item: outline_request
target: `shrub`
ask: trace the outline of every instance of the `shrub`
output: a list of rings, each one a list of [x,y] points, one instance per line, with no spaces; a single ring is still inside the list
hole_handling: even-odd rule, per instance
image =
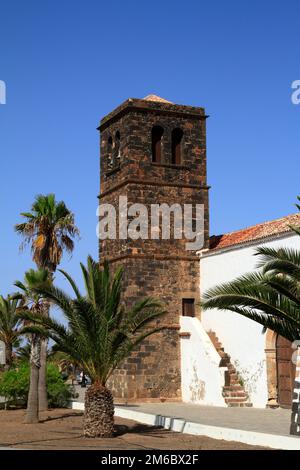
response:
[[[3,396],[10,405],[17,405],[26,406],[29,388],[30,368],[28,364],[24,363],[15,368],[0,374],[0,396]],[[47,381],[48,401],[50,407],[67,407],[68,403],[73,396],[72,387],[65,383],[62,378],[58,368],[53,364],[47,364]]]
[[[51,363],[47,365],[47,383],[48,401],[49,407],[67,407],[70,400],[74,394],[74,390],[72,386],[66,384],[63,379],[61,374],[57,366]]]
[[[29,366],[24,364],[16,369],[11,369],[8,371],[0,373],[0,396],[4,397],[6,401],[10,402],[15,405],[19,404],[21,405],[25,405],[27,401],[27,397],[29,388]]]

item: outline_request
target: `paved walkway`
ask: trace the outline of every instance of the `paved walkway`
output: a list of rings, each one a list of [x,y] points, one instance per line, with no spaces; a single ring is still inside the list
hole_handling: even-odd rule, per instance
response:
[[[151,404],[141,404],[125,406],[119,406],[119,408],[130,409],[135,411],[182,419],[192,422],[207,425],[238,429],[249,431],[289,436],[289,432],[291,411],[286,409],[279,408],[275,409],[235,408],[215,407],[211,406],[195,405],[183,403],[153,403]]]
[[[285,436],[289,436],[291,410],[279,408],[275,409],[267,409],[230,407],[230,408],[188,404],[186,403],[151,403],[124,405],[115,404],[118,408],[147,413],[174,418],[184,419],[183,420],[206,425],[223,427],[263,433],[275,434]],[[79,395],[76,401],[83,402],[85,389],[76,386],[76,391]]]

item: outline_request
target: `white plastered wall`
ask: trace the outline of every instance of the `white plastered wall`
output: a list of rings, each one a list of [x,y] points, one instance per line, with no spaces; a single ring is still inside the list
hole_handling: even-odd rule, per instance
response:
[[[189,335],[181,338],[181,371],[182,393],[182,400],[185,402],[205,405],[226,406],[222,393],[224,382],[224,372],[226,368],[219,366],[221,358],[212,344],[199,319],[190,317],[181,317],[180,321],[181,325],[181,332]]]
[[[217,335],[225,350],[231,357],[244,382],[246,389],[250,395],[250,399],[255,407],[265,407],[268,399],[266,368],[265,345],[265,336],[260,325],[239,315],[229,311],[210,310],[202,313],[201,321],[206,331],[213,330]],[[257,257],[253,255],[257,246],[266,246],[274,248],[285,247],[300,249],[300,237],[296,235],[287,235],[278,239],[249,246],[245,246],[222,252],[217,252],[213,255],[202,255],[200,262],[200,287],[201,295],[208,289],[221,283],[230,281],[247,272],[252,272],[256,269]]]

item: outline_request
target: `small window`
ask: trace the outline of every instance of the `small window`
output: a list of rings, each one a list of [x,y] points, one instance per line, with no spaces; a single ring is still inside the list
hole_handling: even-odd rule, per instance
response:
[[[110,153],[112,150],[113,140],[111,136],[109,136],[108,139],[108,152]]]
[[[108,168],[111,169],[113,165],[113,158],[112,154],[113,146],[113,140],[111,136],[109,136],[108,139],[107,147],[108,159]]]
[[[114,154],[115,164],[118,164],[120,161],[120,133],[118,130],[115,135],[115,143]]]
[[[120,133],[118,130],[115,135],[116,148],[117,147],[121,146],[120,145]]]
[[[162,138],[164,131],[162,127],[158,126],[154,126],[152,130],[152,161],[156,163],[161,163],[162,159]]]
[[[179,128],[175,128],[172,132],[171,140],[172,150],[172,164],[180,165],[181,163],[181,144],[183,135],[183,131]]]
[[[185,316],[194,317],[195,315],[195,303],[194,299],[182,299],[182,315]]]

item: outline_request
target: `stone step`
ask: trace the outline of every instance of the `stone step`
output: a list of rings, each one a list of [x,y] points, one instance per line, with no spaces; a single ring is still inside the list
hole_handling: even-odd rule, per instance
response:
[[[226,353],[223,351],[217,351],[221,357],[228,360],[229,363],[230,361],[230,356]]]
[[[246,401],[246,399],[238,398],[234,397],[234,398],[229,397],[231,398],[225,398],[225,400],[226,404],[231,405],[235,405],[235,404],[239,405],[239,404],[247,402]]]
[[[230,391],[235,392],[240,391],[244,391],[244,389],[241,385],[237,383],[238,384],[233,384],[228,386],[224,386],[223,389],[225,391]]]
[[[251,407],[253,406],[252,403],[246,402],[242,402],[240,403],[227,403],[228,407]]]
[[[226,386],[242,386],[238,380],[234,380],[236,381],[231,381],[228,383],[227,381]]]
[[[240,378],[235,366],[231,362],[231,357],[226,352],[222,344],[214,331],[207,332],[210,339],[216,350],[221,358],[219,366],[228,368],[225,372],[225,384],[223,388],[222,394],[226,403],[228,407],[240,407],[245,406],[250,407],[253,405],[249,401],[249,397],[244,387],[240,382]]]
[[[229,398],[235,398],[248,399],[248,394],[244,391],[236,392],[228,391],[224,391],[223,394],[224,397]]]
[[[218,339],[216,335],[213,331],[208,331],[207,333],[210,338],[213,342],[218,342]]]
[[[228,372],[230,373],[228,374],[231,381],[238,381],[239,379],[238,374],[236,372],[232,373]]]

